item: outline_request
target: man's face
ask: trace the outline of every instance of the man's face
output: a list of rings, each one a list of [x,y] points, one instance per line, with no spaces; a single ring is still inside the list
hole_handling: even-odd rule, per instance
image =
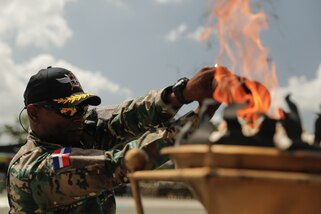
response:
[[[84,119],[82,115],[77,115],[73,117],[67,118],[54,111],[41,107],[39,107],[39,119],[38,124],[41,131],[41,137],[45,140],[54,143],[60,144],[66,146],[78,146],[83,132],[84,123]]]

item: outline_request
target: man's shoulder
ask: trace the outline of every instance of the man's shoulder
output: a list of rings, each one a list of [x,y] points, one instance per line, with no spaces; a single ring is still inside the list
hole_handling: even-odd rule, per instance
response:
[[[10,173],[17,173],[19,174],[23,172],[24,173],[28,171],[32,171],[31,169],[43,159],[44,159],[46,155],[50,156],[50,154],[47,150],[40,146],[36,146],[34,142],[32,140],[28,140],[26,144],[22,146],[15,156],[13,158],[10,163],[10,168],[9,166]]]

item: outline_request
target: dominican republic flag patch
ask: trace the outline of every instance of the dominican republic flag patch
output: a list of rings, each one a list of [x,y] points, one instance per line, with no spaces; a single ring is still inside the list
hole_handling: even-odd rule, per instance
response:
[[[52,153],[51,157],[52,159],[53,169],[55,170],[63,168],[69,166],[70,164],[69,156],[71,152],[71,148],[61,148],[63,149],[56,150]]]

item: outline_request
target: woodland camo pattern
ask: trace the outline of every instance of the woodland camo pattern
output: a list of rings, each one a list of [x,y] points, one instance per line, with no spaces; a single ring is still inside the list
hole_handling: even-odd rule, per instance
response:
[[[160,148],[173,145],[180,127],[188,121],[193,121],[196,128],[199,123],[197,115],[192,112],[174,121],[175,112],[161,100],[161,91],[151,91],[146,95],[123,103],[111,108],[94,108],[86,115],[85,130],[82,140],[77,148],[72,148],[69,156],[70,166],[56,170],[53,169],[51,157],[54,150],[61,149],[59,142],[45,142],[38,138],[33,132],[29,133],[26,143],[15,156],[11,162],[8,172],[7,190],[10,207],[9,213],[110,213],[116,213],[116,206],[113,189],[122,184],[128,182],[126,175],[127,171],[124,165],[123,158],[126,151],[132,148],[141,148],[147,152],[150,159],[148,168],[155,168],[166,162],[168,159],[159,155]]]

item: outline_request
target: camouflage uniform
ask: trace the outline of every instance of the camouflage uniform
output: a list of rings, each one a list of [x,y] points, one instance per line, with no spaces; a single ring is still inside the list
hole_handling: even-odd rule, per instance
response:
[[[68,157],[70,162],[69,166],[54,170],[52,158],[55,150],[63,149],[61,145],[43,141],[30,131],[27,139],[27,143],[23,146],[10,163],[7,188],[10,207],[10,213],[116,213],[116,207],[113,189],[123,183],[128,182],[126,176],[127,171],[124,165],[123,158],[126,151],[131,148],[143,148],[148,154],[150,159],[148,168],[156,168],[168,160],[159,155],[160,148],[173,145],[179,126],[187,120],[192,121],[198,126],[198,118],[194,113],[188,114],[184,117],[177,120],[172,119],[176,113],[161,100],[161,92],[151,91],[145,96],[125,102],[115,108],[103,109],[92,109],[86,116],[84,135],[79,148],[71,148],[71,152]]]

